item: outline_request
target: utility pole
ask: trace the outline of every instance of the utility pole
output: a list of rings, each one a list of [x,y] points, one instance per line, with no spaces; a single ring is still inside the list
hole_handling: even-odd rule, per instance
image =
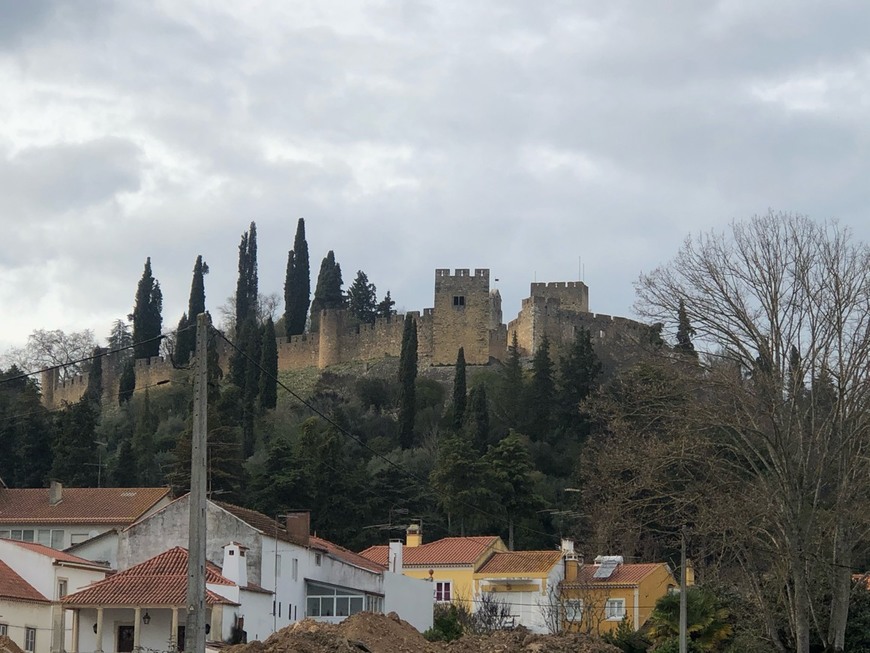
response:
[[[206,553],[206,516],[207,498],[206,494],[207,424],[207,343],[209,323],[207,314],[201,312],[197,317],[194,381],[193,425],[191,447],[191,481],[189,499],[189,521],[187,611],[185,634],[185,650],[191,653],[205,653],[205,621],[206,615],[205,596],[206,590],[205,575]]]
[[[679,653],[687,653],[687,576],[686,569],[687,565],[686,546],[686,528],[684,524],[681,530],[681,567],[680,590],[679,636]]]

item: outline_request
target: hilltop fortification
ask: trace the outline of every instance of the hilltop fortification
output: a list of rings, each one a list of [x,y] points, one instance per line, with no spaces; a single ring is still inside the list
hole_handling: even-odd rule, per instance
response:
[[[499,292],[490,288],[490,270],[483,269],[436,269],[434,281],[434,307],[410,313],[416,320],[418,332],[418,357],[420,367],[454,365],[459,347],[463,347],[467,365],[485,365],[494,360],[504,360],[515,332],[521,357],[532,357],[545,336],[549,340],[554,361],[566,344],[572,342],[579,328],[588,328],[597,349],[604,351],[648,340],[649,327],[629,319],[590,313],[588,287],[581,281],[531,283],[529,297],[523,300],[519,315],[507,325],[503,323],[501,298]],[[400,356],[404,316],[379,318],[372,324],[356,324],[345,310],[328,309],[321,312],[318,332],[278,339],[278,370],[314,367],[322,369],[341,363],[374,360]],[[76,377],[64,383],[58,381],[56,373],[47,372],[42,377],[43,401],[50,409],[79,400],[87,387],[87,378]],[[136,389],[159,385],[182,373],[161,357],[135,361]],[[104,398],[107,402],[117,401],[118,384],[117,363],[110,355],[102,358]],[[220,352],[220,357],[225,360],[226,352]]]

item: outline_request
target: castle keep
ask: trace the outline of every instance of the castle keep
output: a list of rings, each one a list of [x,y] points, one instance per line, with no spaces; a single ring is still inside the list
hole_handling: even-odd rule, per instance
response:
[[[647,338],[649,327],[631,320],[588,312],[588,287],[581,281],[533,283],[517,317],[507,325],[503,323],[500,293],[490,288],[490,271],[486,269],[435,269],[433,308],[408,313],[415,318],[418,331],[418,357],[420,367],[453,365],[461,346],[468,365],[485,365],[494,360],[504,360],[515,333],[521,357],[532,357],[545,337],[550,341],[552,358],[556,361],[563,346],[572,343],[578,328],[588,328],[597,350],[639,342]],[[278,339],[278,370],[314,367],[322,369],[341,363],[373,360],[400,356],[404,316],[377,319],[374,324],[356,325],[345,310],[329,309],[321,312],[318,332]],[[56,372],[49,371],[42,378],[43,403],[50,408],[78,401],[86,389],[87,379],[80,376],[60,384]],[[170,362],[158,357],[135,361],[136,388],[150,387],[169,380],[177,373]],[[117,397],[118,380],[114,370],[116,366],[110,355],[102,358],[105,400],[110,401]]]

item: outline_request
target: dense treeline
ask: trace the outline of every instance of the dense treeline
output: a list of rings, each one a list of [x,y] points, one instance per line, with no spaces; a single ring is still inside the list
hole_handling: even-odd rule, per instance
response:
[[[554,548],[561,535],[573,536],[584,555],[621,554],[629,560],[677,562],[681,533],[685,529],[698,578],[729,614],[728,640],[704,650],[789,651],[838,650],[861,641],[848,607],[861,605],[850,577],[869,563],[870,447],[870,253],[840,230],[799,218],[769,215],[735,227],[729,239],[717,234],[687,242],[674,262],[640,279],[641,308],[673,334],[671,345],[655,336],[624,358],[597,347],[583,328],[556,354],[545,337],[529,360],[521,358],[515,335],[503,364],[471,369],[459,348],[453,368],[417,369],[417,323],[405,317],[401,359],[320,371],[278,372],[274,336],[317,327],[306,310],[310,288],[300,277],[309,264],[302,220],[298,223],[285,286],[287,310],[277,322],[257,289],[255,224],[242,237],[232,322],[209,333],[209,490],[214,497],[277,515],[289,509],[308,508],[317,533],[356,550],[400,535],[411,519],[422,520],[427,541],[448,534],[498,533],[514,548]],[[13,367],[1,373],[0,404],[0,476],[9,486],[34,487],[54,477],[70,485],[171,485],[177,494],[186,491],[189,474],[192,387],[183,367],[189,362],[194,313],[206,309],[203,278],[208,268],[199,256],[194,267],[190,306],[168,348],[181,368],[170,384],[132,389],[130,357],[117,357],[120,397],[106,401],[98,366],[90,368],[87,392],[79,403],[49,414],[39,402],[39,387]],[[361,270],[348,291],[343,291],[340,267],[332,250],[323,259],[311,308],[346,306],[360,323],[393,313],[390,293],[376,303],[376,289]],[[137,294],[133,334],[122,320],[113,325],[107,343],[110,350],[125,350],[140,332],[152,334],[161,297],[148,260]],[[219,363],[216,349],[226,335],[233,355]]]

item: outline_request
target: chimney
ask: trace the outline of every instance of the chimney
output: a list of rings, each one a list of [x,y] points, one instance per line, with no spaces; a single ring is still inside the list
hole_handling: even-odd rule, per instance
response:
[[[62,501],[63,489],[62,483],[55,480],[51,480],[49,490],[49,503],[52,507],[58,504]]]
[[[297,511],[285,514],[286,524],[286,532],[294,541],[304,546],[308,546],[310,539],[310,511]]]
[[[222,570],[220,571],[224,577],[233,582],[240,587],[247,587],[248,583],[247,578],[247,561],[246,554],[247,548],[236,542],[232,542],[224,546]]]
[[[572,539],[566,538],[561,538],[561,552],[564,557],[571,556],[575,555],[574,542]]]
[[[391,539],[389,543],[389,549],[388,568],[390,572],[402,574],[403,570],[403,544],[401,539]]]
[[[416,547],[422,545],[422,529],[420,524],[410,524],[406,531],[406,545],[409,547]]]

